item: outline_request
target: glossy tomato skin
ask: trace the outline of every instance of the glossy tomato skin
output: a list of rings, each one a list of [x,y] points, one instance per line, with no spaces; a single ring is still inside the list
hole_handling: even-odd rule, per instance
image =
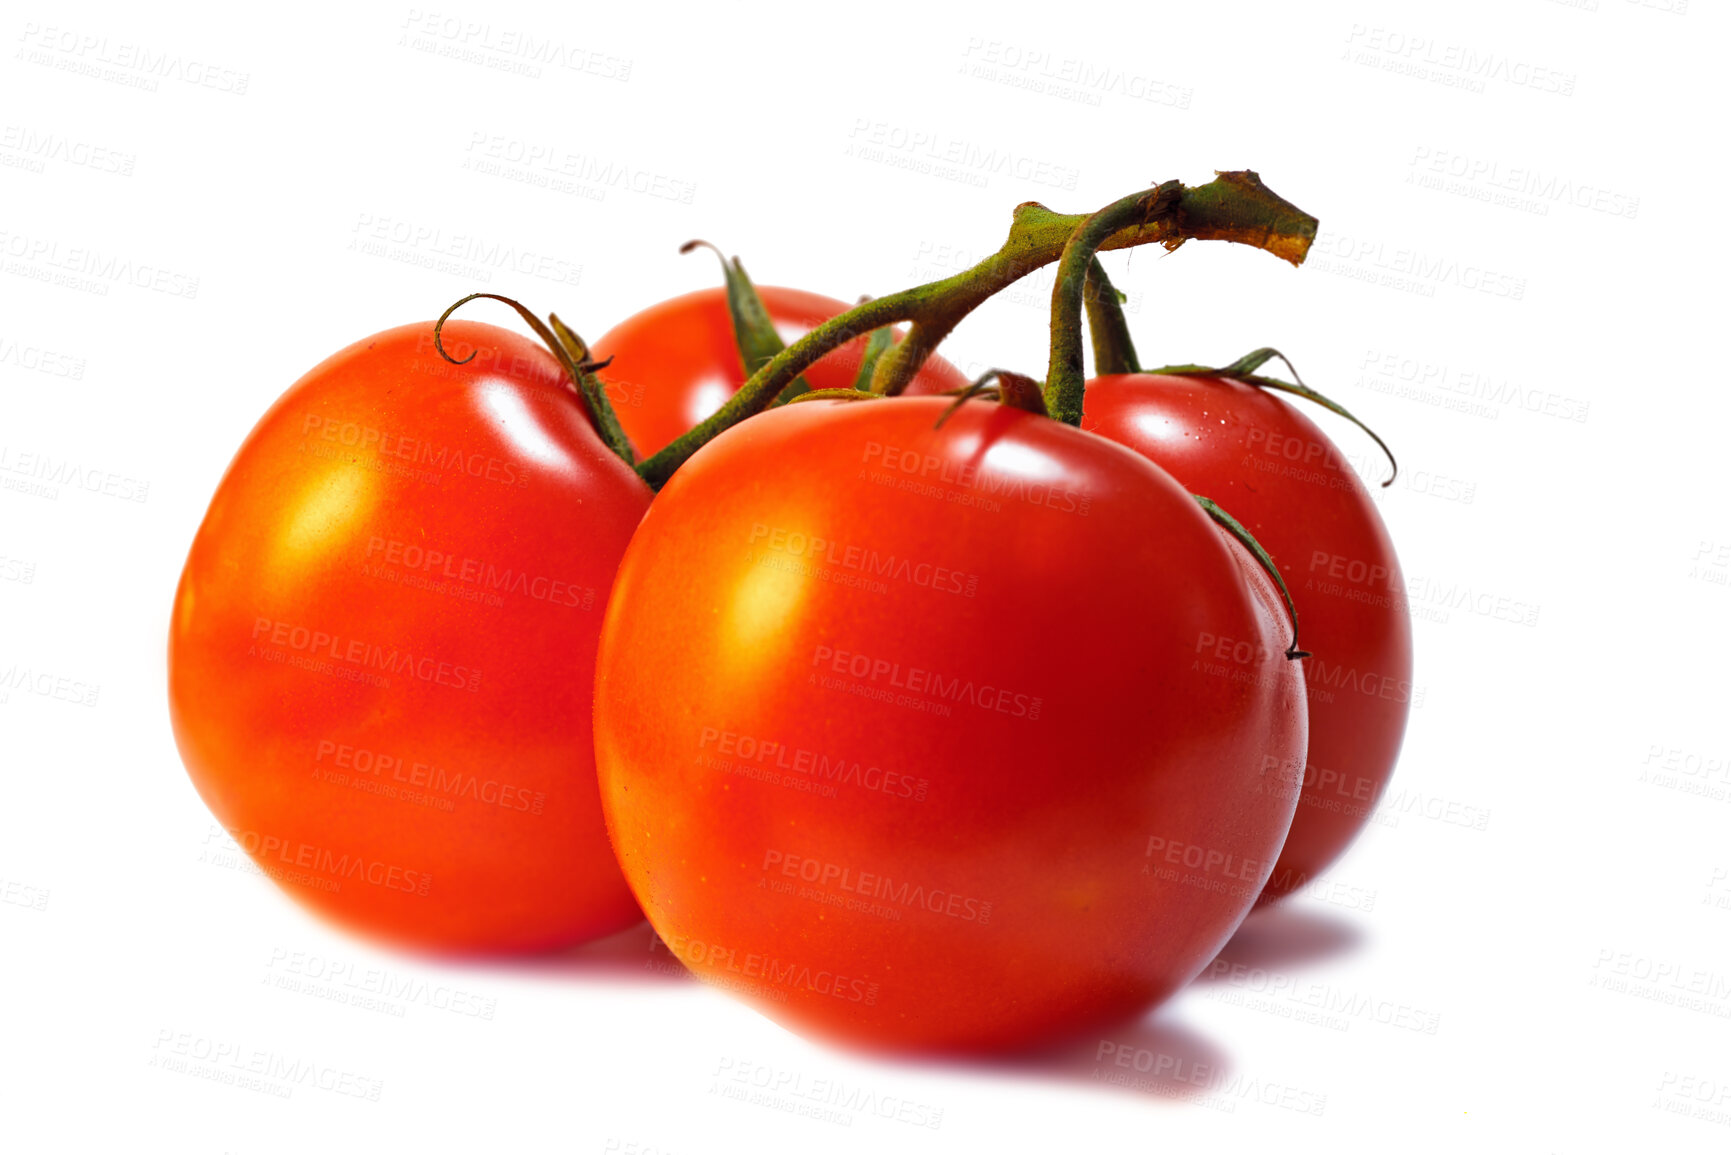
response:
[[[716,411],[746,381],[723,288],[716,287],[669,299],[627,318],[595,342],[591,351],[597,360],[614,359],[600,374],[620,421],[641,458],[654,453]],[[758,291],[783,341],[789,343],[851,307],[838,300],[796,289],[760,285]],[[831,351],[802,374],[813,390],[853,387],[867,343],[863,336]],[[969,384],[959,371],[937,356],[929,358],[909,386],[909,394],[939,393]]]
[[[1335,862],[1366,824],[1394,769],[1413,697],[1411,627],[1402,574],[1390,537],[1365,486],[1330,439],[1298,409],[1265,389],[1230,380],[1137,374],[1100,377],[1087,383],[1083,427],[1142,452],[1192,491],[1213,498],[1252,533],[1276,561],[1298,609],[1308,683],[1310,736],[1303,792],[1284,851],[1266,890],[1269,901],[1300,888]]]
[[[981,401],[966,404],[935,430],[948,398],[796,403],[747,421],[708,444],[664,487],[626,554],[604,626],[596,686],[597,754],[608,825],[627,877],[661,939],[697,974],[744,998],[784,1025],[872,1050],[975,1052],[1035,1046],[1135,1014],[1183,985],[1213,956],[1253,903],[1290,823],[1305,735],[1301,669],[1282,658],[1287,628],[1271,584],[1171,479],[1137,455],[1049,419]],[[1248,677],[1204,670],[1198,655],[1223,637],[1249,644]]]
[[[452,366],[433,349],[431,322],[383,331],[330,357],[290,387],[252,430],[223,477],[193,543],[175,600],[168,648],[171,721],[185,766],[212,814],[269,876],[298,901],[353,929],[393,943],[436,952],[516,952],[552,948],[618,930],[640,917],[607,845],[594,776],[590,724],[593,661],[604,604],[620,557],[651,496],[646,486],[601,444],[549,354],[526,338],[493,326],[455,320],[444,327],[446,349],[475,360]]]

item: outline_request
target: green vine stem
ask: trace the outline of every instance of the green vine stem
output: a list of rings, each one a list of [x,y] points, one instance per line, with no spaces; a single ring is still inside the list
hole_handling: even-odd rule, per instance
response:
[[[1127,323],[1121,308],[1125,298],[1114,288],[1096,256],[1090,263],[1084,290],[1089,332],[1094,356],[1094,372],[1095,376],[1140,373],[1141,369]]]
[[[853,385],[854,389],[863,392],[869,392],[873,375],[878,362],[893,345],[893,330],[889,327],[881,327],[871,331],[867,338],[867,344]],[[863,304],[871,298],[863,296],[858,304]]]
[[[1388,458],[1392,473],[1382,484],[1383,489],[1392,485],[1398,474],[1398,464],[1392,451],[1379,435],[1344,407],[1305,385],[1291,361],[1276,349],[1265,347],[1256,350],[1225,367],[1213,368],[1197,365],[1175,365],[1147,371],[1157,375],[1229,378],[1249,384],[1299,396],[1342,416],[1371,437]],[[1268,361],[1277,357],[1294,377],[1294,382],[1286,382],[1279,379],[1256,374],[1256,370]]]
[[[1013,282],[1062,256],[1079,228],[1128,203],[1136,208],[1118,213],[1116,227],[1099,229],[1074,274],[1072,328],[1076,332],[1075,414],[1080,412],[1081,375],[1079,326],[1084,275],[1094,252],[1159,242],[1171,251],[1191,239],[1232,241],[1257,247],[1298,265],[1304,258],[1316,233],[1317,221],[1267,189],[1254,171],[1219,173],[1213,182],[1192,188],[1172,180],[1123,200],[1092,216],[1058,214],[1033,201],[1017,207],[1009,236],[999,251],[972,268],[945,279],[865,302],[815,328],[764,365],[713,415],[637,466],[639,474],[657,490],[685,460],[720,432],[769,406],[802,371],[830,350],[883,326],[909,321],[908,335],[879,359],[871,381],[874,394],[897,395],[939,343],[974,307]],[[1067,291],[1062,267],[1053,301]],[[1053,393],[1049,378],[1046,397],[1050,410]]]
[[[1104,241],[1120,230],[1169,212],[1181,189],[1176,182],[1167,182],[1149,190],[1125,197],[1080,222],[1061,253],[1052,298],[1050,359],[1046,385],[1047,408],[1052,417],[1071,425],[1081,424],[1085,378],[1082,342],[1082,310],[1088,271]]]
[[[1082,416],[1084,382],[1081,313],[1088,270],[1098,251],[1119,246],[1121,235],[1169,221],[1180,244],[1184,236],[1225,239],[1260,247],[1296,265],[1303,261],[1315,236],[1317,221],[1268,190],[1254,172],[1219,173],[1216,180],[1193,191],[1173,180],[1119,200],[1079,222],[1062,250],[1052,296],[1051,353],[1046,385],[1046,405],[1053,418],[1077,426]],[[1201,219],[1216,226],[1204,234],[1193,227]]]

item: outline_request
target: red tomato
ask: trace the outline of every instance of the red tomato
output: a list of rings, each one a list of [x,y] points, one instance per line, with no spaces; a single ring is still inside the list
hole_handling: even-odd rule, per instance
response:
[[[876,1049],[987,1050],[1039,1044],[1133,1014],[1177,989],[1205,966],[1253,904],[1291,819],[1306,732],[1301,669],[1282,658],[1290,627],[1272,583],[1167,475],[1124,448],[1023,410],[973,401],[934,430],[948,398],[796,403],[751,419],[706,445],[665,486],[627,551],[606,617],[597,672],[596,737],[604,810],[627,877],[658,934],[691,969],[790,1026]],[[1251,678],[1207,672],[1196,655],[1218,637],[1247,646]]]
[[[169,643],[170,708],[176,737],[190,776],[212,813],[267,874],[297,900],[351,927],[410,946],[445,951],[503,952],[549,948],[612,932],[640,918],[608,847],[594,777],[590,720],[594,657],[604,604],[621,554],[650,500],[649,489],[600,442],[550,354],[526,338],[490,325],[454,320],[443,329],[446,348],[469,363],[453,366],[434,350],[431,322],[387,330],[331,356],[287,390],[250,433],[221,481],[193,544],[175,601]]]
[[[1087,383],[1083,427],[1142,452],[1190,490],[1216,500],[1255,536],[1276,562],[1294,599],[1307,658],[1310,733],[1302,796],[1287,842],[1266,893],[1268,900],[1302,887],[1338,858],[1369,819],[1396,762],[1413,693],[1411,628],[1400,567],[1385,527],[1362,483],[1329,438],[1298,410],[1268,390],[1231,380],[1138,374],[1100,377]]]
[[[595,360],[614,359],[600,374],[620,421],[641,458],[649,456],[715,412],[746,381],[723,288],[717,287],[669,299],[627,318],[591,346]],[[851,307],[841,301],[795,289],[759,286],[758,291],[783,341],[789,343]],[[865,351],[866,338],[862,336],[828,353],[802,375],[813,390],[852,387]],[[938,393],[968,385],[966,377],[935,355],[926,361],[908,388],[911,393]]]

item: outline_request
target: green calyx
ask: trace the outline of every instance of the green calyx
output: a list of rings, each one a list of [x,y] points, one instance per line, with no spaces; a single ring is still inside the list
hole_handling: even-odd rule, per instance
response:
[[[442,344],[442,326],[459,307],[478,298],[497,300],[511,307],[534,331],[565,370],[569,385],[583,401],[593,424],[604,443],[629,466],[636,466],[635,453],[595,372],[611,362],[592,362],[586,344],[553,313],[545,324],[528,308],[514,299],[493,293],[474,293],[462,298],[448,307],[436,322],[434,330],[435,346],[440,355],[453,364],[462,364],[474,357],[475,353],[461,360],[451,357]]]
[[[1298,617],[1295,604],[1277,567],[1271,557],[1248,530],[1215,502],[1203,496],[1192,494],[1194,498],[1208,515],[1239,541],[1256,559],[1277,585],[1288,611],[1293,630],[1293,639],[1284,654],[1289,661],[1313,656],[1308,652],[1298,648]]]
[[[792,398],[788,404],[826,400],[836,400],[849,402],[878,400],[883,399],[878,395],[852,388],[834,388],[819,390],[809,390]]]
[[[933,429],[939,428],[964,404],[971,400],[981,399],[993,401],[1042,416],[1048,416],[1045,406],[1039,382],[1030,377],[1005,370],[991,369],[964,388],[951,391],[956,398],[939,418]]]
[[[1293,394],[1317,404],[1346,419],[1366,433],[1386,455],[1391,465],[1391,475],[1381,484],[1385,489],[1392,484],[1398,474],[1398,464],[1391,449],[1376,433],[1344,407],[1305,385],[1290,360],[1276,349],[1265,347],[1254,351],[1227,366],[1216,368],[1194,365],[1174,365],[1146,371],[1158,375],[1206,377],[1216,377],[1236,380],[1259,387]],[[1295,380],[1291,382],[1256,374],[1255,370],[1276,357],[1284,364]]]
[[[723,271],[730,317],[745,376],[749,378],[785,348],[765,305],[738,257],[728,258],[713,244],[702,240],[691,240],[678,250],[684,255],[700,247],[710,249],[720,261]],[[797,377],[778,394],[773,404],[782,404],[811,389],[802,377]]]

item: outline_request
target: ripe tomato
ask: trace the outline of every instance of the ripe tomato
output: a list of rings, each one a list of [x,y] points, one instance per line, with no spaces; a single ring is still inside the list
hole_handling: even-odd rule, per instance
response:
[[[1266,896],[1270,900],[1303,886],[1339,857],[1368,820],[1395,766],[1413,693],[1411,628],[1401,572],[1390,538],[1364,486],[1329,438],[1301,412],[1266,389],[1219,378],[1134,374],[1098,377],[1087,384],[1082,426],[1144,453],[1187,488],[1215,499],[1254,535],[1277,563],[1295,602],[1306,650],[1310,735],[1300,803]]]
[[[948,398],[797,402],[741,423],[698,452],[663,489],[627,551],[605,619],[597,675],[596,738],[604,811],[627,878],[659,935],[690,968],[788,1025],[878,1049],[987,1050],[1038,1044],[1133,1014],[1177,989],[1209,961],[1253,904],[1290,823],[1306,732],[1300,667],[1281,658],[1290,626],[1270,580],[1167,475],[1124,448],[1027,411],[972,401],[934,429]],[[1224,638],[1245,651],[1245,676],[1213,674],[1197,658]]]
[[[613,359],[611,365],[597,374],[608,386],[608,395],[640,458],[649,456],[712,414],[746,381],[723,287],[718,287],[674,297],[631,316],[592,343],[595,360]],[[850,307],[841,301],[796,289],[759,286],[758,291],[783,341],[790,343]],[[813,390],[852,387],[866,349],[864,335],[830,352],[802,374]],[[907,389],[911,394],[940,393],[969,384],[959,371],[935,355],[926,361]]]
[[[193,543],[175,600],[169,643],[170,711],[189,776],[213,814],[270,877],[302,903],[358,930],[422,949],[495,952],[548,948],[619,930],[640,917],[607,845],[593,769],[590,721],[593,662],[603,608],[620,556],[651,498],[646,485],[601,443],[551,355],[526,338],[490,325],[454,320],[444,328],[445,347],[468,364],[451,365],[434,350],[431,322],[387,330],[333,355],[289,388],[248,435],[221,482]]]

